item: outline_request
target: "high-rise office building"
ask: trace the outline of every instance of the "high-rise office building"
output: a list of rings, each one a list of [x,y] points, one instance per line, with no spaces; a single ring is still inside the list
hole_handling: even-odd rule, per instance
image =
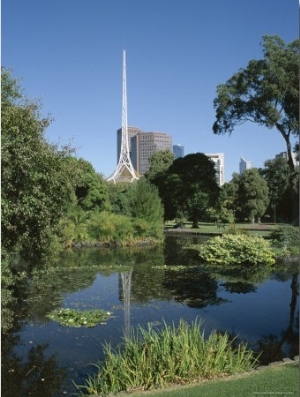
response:
[[[175,144],[174,146],[173,144],[173,149],[174,159],[175,159],[179,158],[184,157],[184,147],[180,144]]]
[[[218,184],[220,187],[225,183],[224,168],[224,153],[215,153],[213,154],[204,154],[208,157],[214,162],[215,166],[217,180]]]
[[[239,165],[240,176],[244,171],[251,169],[252,167],[252,163],[251,161],[247,161],[247,160],[241,157]]]
[[[161,132],[144,132],[140,129],[136,127],[128,127],[128,136],[130,156],[133,166],[137,172],[141,175],[143,175],[149,170],[150,166],[149,160],[152,155],[158,151],[169,150],[172,152],[172,139],[171,135]],[[121,140],[122,128],[117,131],[117,149],[118,153],[117,157],[119,158],[121,145]]]

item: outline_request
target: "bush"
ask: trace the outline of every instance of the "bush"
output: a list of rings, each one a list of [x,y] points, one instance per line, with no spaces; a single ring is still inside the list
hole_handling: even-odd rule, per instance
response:
[[[284,225],[283,226],[279,226],[274,230],[272,232],[270,236],[273,241],[277,246],[282,247],[290,247],[294,246],[299,247],[299,228],[294,226]]]
[[[201,245],[194,247],[199,251],[199,255],[202,260],[207,263],[217,265],[246,264],[246,263],[272,265],[275,261],[275,254],[270,246],[269,242],[258,236],[249,236],[241,234],[224,234],[222,237],[218,236],[207,241]]]

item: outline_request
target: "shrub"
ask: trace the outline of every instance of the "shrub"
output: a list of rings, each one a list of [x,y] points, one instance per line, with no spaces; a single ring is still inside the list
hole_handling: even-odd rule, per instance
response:
[[[294,226],[286,225],[279,226],[271,232],[270,237],[275,247],[279,249],[278,255],[288,256],[289,255],[299,255],[299,228]]]
[[[246,263],[272,265],[275,261],[275,254],[270,246],[269,242],[258,236],[249,236],[241,234],[224,234],[222,237],[218,236],[207,241],[201,245],[195,247],[199,252],[200,258],[205,262],[210,264],[221,265],[242,264]]]

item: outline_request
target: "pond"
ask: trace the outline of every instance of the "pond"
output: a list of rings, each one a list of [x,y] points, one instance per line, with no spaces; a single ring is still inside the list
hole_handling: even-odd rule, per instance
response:
[[[239,341],[247,342],[250,347],[261,353],[261,362],[266,363],[298,355],[299,318],[297,289],[298,277],[298,263],[278,265],[271,270],[257,269],[245,272],[228,270],[221,272],[201,265],[196,252],[184,249],[188,244],[199,242],[199,237],[167,236],[163,247],[136,249],[101,250],[93,248],[64,252],[59,263],[37,273],[20,292],[19,303],[14,309],[13,322],[8,333],[2,339],[2,396],[7,397],[28,396],[39,397],[72,395],[76,390],[73,383],[84,384],[87,375],[96,370],[92,364],[103,359],[103,344],[107,342],[115,346],[137,325],[146,327],[148,323],[159,329],[164,322],[177,325],[182,318],[190,323],[196,319],[202,320],[207,335],[214,329],[228,333]],[[112,315],[105,324],[99,324],[92,328],[83,327],[79,328],[65,327],[47,317],[51,310],[65,308],[86,310],[99,309],[110,311]]]

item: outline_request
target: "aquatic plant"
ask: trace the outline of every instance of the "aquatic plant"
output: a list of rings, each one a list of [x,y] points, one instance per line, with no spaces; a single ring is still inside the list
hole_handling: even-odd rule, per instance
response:
[[[108,320],[112,313],[101,310],[78,310],[66,308],[55,310],[48,314],[47,317],[63,326],[75,327],[79,327],[83,326],[88,327],[93,327],[100,323],[104,323]]]
[[[111,393],[116,393],[122,391],[145,390],[153,388],[163,387],[172,384],[185,384],[194,380],[207,379],[224,376],[234,373],[247,371],[255,366],[256,360],[253,353],[243,343],[234,348],[227,333],[223,334],[213,331],[206,340],[203,329],[201,329],[202,323],[197,320],[189,326],[185,321],[181,321],[178,327],[174,325],[168,326],[165,322],[161,331],[155,329],[149,324],[147,329],[139,328],[129,338],[124,338],[124,344],[115,350],[108,344],[104,345],[105,355],[105,360],[103,364],[98,366],[98,373],[94,376],[90,376],[85,385],[76,387],[85,395],[97,395],[106,396]]]

